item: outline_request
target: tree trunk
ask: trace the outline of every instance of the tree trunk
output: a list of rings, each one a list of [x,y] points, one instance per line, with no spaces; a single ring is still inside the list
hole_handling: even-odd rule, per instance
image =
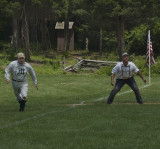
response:
[[[14,51],[17,52],[18,52],[18,22],[16,16],[13,16],[12,19],[13,35],[13,43]]]
[[[65,39],[64,37],[64,44],[65,42],[64,46],[66,46],[64,48],[65,52],[69,50],[69,43],[70,45],[69,36],[69,18],[67,17],[64,24],[64,31],[65,29],[64,35]]]
[[[47,50],[47,19],[44,18],[41,23],[41,29],[42,35],[41,33],[42,45],[42,50]]]
[[[31,24],[30,31],[30,38],[31,42],[35,43],[33,44],[37,43],[38,38],[37,37],[37,21],[36,16],[31,22],[30,26]]]
[[[25,50],[26,60],[29,61],[30,61],[30,47],[29,34],[29,28],[27,19],[25,19],[25,29],[24,27],[25,31]]]
[[[64,27],[65,33],[64,35],[65,39],[64,44],[65,48],[64,46],[65,51],[68,51],[70,47],[70,38],[69,25],[69,20],[71,13],[70,4],[71,6],[71,0],[68,0],[67,6],[68,10],[67,8],[67,14],[66,14]]]
[[[117,34],[118,47],[118,51],[119,59],[121,62],[122,58],[122,53],[123,53],[125,48],[124,33],[124,24],[125,20],[124,17],[120,17],[122,16],[118,17],[117,22],[117,28],[118,36]]]
[[[22,34],[24,41],[25,49],[25,53],[26,61],[30,61],[31,60],[30,57],[30,48],[29,33],[29,27],[26,13],[25,6],[24,4],[23,11],[23,13],[24,17],[23,15],[22,26],[22,32],[23,36]]]
[[[100,32],[99,45],[99,55],[102,56],[102,41],[103,31],[101,26],[100,28]]]

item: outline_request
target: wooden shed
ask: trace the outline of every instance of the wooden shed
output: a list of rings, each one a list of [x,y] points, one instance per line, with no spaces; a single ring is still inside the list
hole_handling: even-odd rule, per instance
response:
[[[57,31],[57,51],[65,51],[64,44],[65,44],[64,39],[64,22],[57,22],[55,28]],[[69,48],[70,50],[74,50],[74,31],[73,26],[74,22],[69,22],[69,42],[70,40]]]

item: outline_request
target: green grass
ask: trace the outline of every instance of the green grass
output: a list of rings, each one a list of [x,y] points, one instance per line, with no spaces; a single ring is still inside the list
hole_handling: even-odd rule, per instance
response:
[[[159,77],[152,79],[152,85],[141,89],[141,93],[143,98],[144,103],[149,103],[142,105],[135,104],[136,102],[135,96],[133,92],[119,95],[116,96],[113,105],[106,105],[105,103],[110,92],[113,87],[110,84],[110,77],[106,76],[78,75],[38,75],[39,90],[36,90],[32,84],[31,78],[29,81],[28,101],[26,107],[25,112],[18,112],[19,106],[15,99],[11,84],[6,85],[2,75],[0,75],[0,149],[106,149],[104,148],[113,149],[152,149],[159,148],[160,144],[159,140],[160,138],[160,127],[159,122],[160,104],[150,104],[152,103],[160,103],[159,95],[160,97],[159,89],[160,91]],[[136,80],[139,87],[143,87],[145,85],[140,78],[136,77]],[[121,93],[130,90],[129,86],[124,86],[120,92]],[[76,104],[84,103],[84,105],[76,105]],[[132,103],[130,104],[124,104],[126,103]]]

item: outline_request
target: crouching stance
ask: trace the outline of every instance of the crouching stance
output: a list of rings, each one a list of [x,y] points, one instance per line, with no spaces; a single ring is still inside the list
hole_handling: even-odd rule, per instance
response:
[[[5,77],[7,85],[9,82],[10,84],[10,74],[11,72],[12,84],[13,88],[16,98],[20,105],[20,107],[19,111],[24,111],[26,101],[27,101],[28,83],[28,79],[27,75],[28,71],[31,76],[35,86],[38,90],[37,81],[37,79],[34,71],[30,64],[29,65],[26,61],[25,63],[25,57],[23,53],[18,53],[17,57],[18,59],[14,61],[13,61],[6,67],[5,72]]]
[[[114,88],[111,92],[109,98],[108,96],[107,104],[111,104],[113,101],[115,96],[125,84],[129,85],[134,92],[136,96],[136,99],[139,104],[141,104],[143,103],[142,98],[140,94],[139,88],[138,87],[133,76],[133,74],[134,72],[138,74],[140,76],[144,83],[146,83],[146,81],[143,77],[141,73],[140,73],[138,68],[136,67],[134,63],[128,61],[129,59],[129,55],[126,53],[125,52],[122,56],[122,60],[124,61],[117,63],[117,65],[113,68],[111,78],[111,84],[113,87],[114,83],[114,79],[116,72],[117,74],[116,83]]]

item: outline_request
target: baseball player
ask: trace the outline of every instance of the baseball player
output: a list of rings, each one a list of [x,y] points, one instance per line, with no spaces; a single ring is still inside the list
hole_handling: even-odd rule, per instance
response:
[[[114,86],[114,88],[111,92],[109,98],[108,96],[107,104],[111,104],[113,101],[115,96],[125,84],[129,85],[134,92],[136,96],[137,101],[139,104],[143,104],[142,97],[141,97],[139,89],[136,83],[134,78],[133,73],[137,73],[143,81],[145,83],[146,83],[146,79],[144,79],[142,75],[139,71],[135,64],[129,61],[129,54],[127,53],[123,53],[122,58],[122,62],[117,63],[117,64],[112,70],[111,81],[111,85]],[[114,78],[116,73],[117,73],[116,82],[115,87],[114,85]]]
[[[27,101],[28,83],[28,79],[27,75],[28,71],[31,76],[35,86],[38,90],[37,79],[35,73],[35,72],[31,66],[31,65],[26,62],[25,61],[25,55],[22,53],[18,53],[17,56],[17,60],[13,61],[6,67],[5,71],[5,75],[6,83],[9,84],[10,82],[10,74],[11,72],[12,84],[13,88],[16,98],[20,105],[20,107],[19,111],[24,111],[26,101]]]

